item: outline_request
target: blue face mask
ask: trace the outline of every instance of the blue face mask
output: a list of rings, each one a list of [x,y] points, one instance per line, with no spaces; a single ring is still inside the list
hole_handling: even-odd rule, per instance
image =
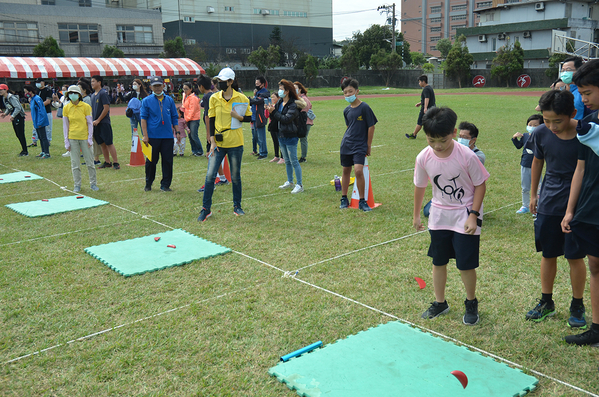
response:
[[[39,90],[41,87],[41,83],[36,83],[36,86]]]
[[[347,102],[351,104],[351,103],[355,102],[356,98],[356,94],[352,95],[348,97],[346,95],[345,99]]]
[[[69,99],[74,102],[79,100],[79,94],[74,93],[70,93],[69,95]]]
[[[531,126],[527,126],[526,129],[528,133],[532,133],[535,129],[537,127]]]
[[[278,95],[280,98],[284,98],[285,96],[285,91],[280,89],[278,91]]]
[[[469,139],[463,138],[458,137],[457,139],[458,143],[459,143],[465,146],[469,147],[470,141]]]
[[[574,72],[571,71],[561,72],[560,77],[561,79],[564,83],[569,84],[573,81],[572,80]]]

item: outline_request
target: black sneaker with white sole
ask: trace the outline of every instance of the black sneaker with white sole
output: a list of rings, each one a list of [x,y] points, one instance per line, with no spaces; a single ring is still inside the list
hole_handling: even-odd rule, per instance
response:
[[[434,301],[431,305],[421,316],[424,319],[430,319],[435,318],[441,315],[447,314],[449,311],[449,307],[446,301],[445,301],[441,303]]]
[[[463,323],[466,325],[476,325],[479,321],[478,306],[478,302],[476,298],[473,300],[465,300],[465,313],[463,317]]]

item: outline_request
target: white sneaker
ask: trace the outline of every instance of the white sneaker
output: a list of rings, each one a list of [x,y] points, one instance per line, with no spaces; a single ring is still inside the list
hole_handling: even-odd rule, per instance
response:
[[[288,181],[287,181],[282,185],[278,187],[281,189],[291,188],[293,187],[293,183],[291,183]]]
[[[304,190],[303,186],[299,184],[296,184],[294,188],[291,192],[293,194],[303,192]]]
[[[62,157],[70,157],[70,151],[65,152],[63,155],[62,153]]]

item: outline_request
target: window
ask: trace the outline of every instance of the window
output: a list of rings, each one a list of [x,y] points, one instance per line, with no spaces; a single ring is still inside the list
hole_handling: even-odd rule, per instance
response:
[[[436,13],[440,13],[442,9],[442,6],[431,6],[430,9],[430,13],[432,14]]]
[[[307,13],[303,12],[289,11],[283,11],[283,16],[296,17],[307,18]]]
[[[92,0],[79,0],[79,6],[82,7],[90,7],[92,6],[91,1]]]
[[[37,22],[0,22],[0,42],[10,42],[14,43],[31,42],[39,42]]]
[[[430,42],[437,42],[442,38],[439,36],[434,36],[436,37],[431,37],[430,40]]]
[[[505,4],[506,2],[506,4],[515,3],[520,3],[520,0],[506,0]]]
[[[467,5],[465,4],[461,5],[456,5],[452,6],[451,10],[454,11],[458,11],[467,10]]]
[[[278,16],[279,14],[279,10],[267,9],[260,9],[254,8],[254,14],[259,15],[264,13],[266,15],[274,15]]]
[[[139,44],[152,44],[153,40],[152,27],[150,26],[128,25],[117,25],[117,37],[118,43]]]
[[[515,42],[520,42],[520,37],[519,36],[515,36]]]
[[[225,7],[225,12],[234,12],[234,7],[232,6],[225,6],[224,9]]]
[[[432,27],[430,28],[430,32],[441,32],[441,28],[442,29],[439,25],[439,27]]]
[[[435,45],[430,47],[430,51],[436,51],[437,49]]]
[[[461,20],[465,20],[467,19],[467,15],[453,15],[455,16],[451,16],[451,20],[454,21]]]
[[[194,39],[185,39],[184,42],[185,45],[194,45],[196,44],[196,40]]]
[[[44,5],[56,5],[56,0],[41,0],[41,4]]]
[[[480,2],[476,3],[476,8],[487,8],[492,7],[492,1],[483,1],[485,2]]]
[[[195,22],[195,18],[192,16],[184,16],[183,18],[183,22],[189,23],[193,23]]]
[[[468,25],[464,24],[460,24],[458,25],[453,25],[451,28],[451,30],[456,30],[462,28],[464,28]]]
[[[486,22],[493,21],[494,21],[494,13],[488,13],[486,14],[485,15],[485,20]]]
[[[65,43],[99,43],[98,25],[94,24],[58,24],[59,32],[59,36],[60,42]]]
[[[441,18],[430,18],[429,21],[431,23],[439,23],[441,22]]]
[[[497,49],[497,38],[492,38],[491,43],[492,41],[492,46],[491,50],[494,51],[498,50]]]

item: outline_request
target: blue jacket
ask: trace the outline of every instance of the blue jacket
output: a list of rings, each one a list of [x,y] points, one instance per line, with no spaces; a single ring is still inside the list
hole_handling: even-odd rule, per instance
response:
[[[178,125],[178,115],[174,100],[169,96],[163,94],[162,113],[161,112],[160,100],[153,94],[142,100],[141,111],[140,110],[142,120],[146,120],[148,137],[156,139],[164,139],[168,138],[173,139],[173,131],[172,126]]]
[[[578,90],[578,87],[574,84],[570,84],[569,88],[574,97],[574,104],[577,111],[576,115],[575,115],[574,119],[578,120],[582,120],[585,115],[585,106],[582,101],[581,95]]]
[[[39,95],[34,95],[30,102],[31,114],[33,122],[35,128],[39,128],[44,127],[49,125],[48,115],[47,115],[45,107],[41,98]]]

